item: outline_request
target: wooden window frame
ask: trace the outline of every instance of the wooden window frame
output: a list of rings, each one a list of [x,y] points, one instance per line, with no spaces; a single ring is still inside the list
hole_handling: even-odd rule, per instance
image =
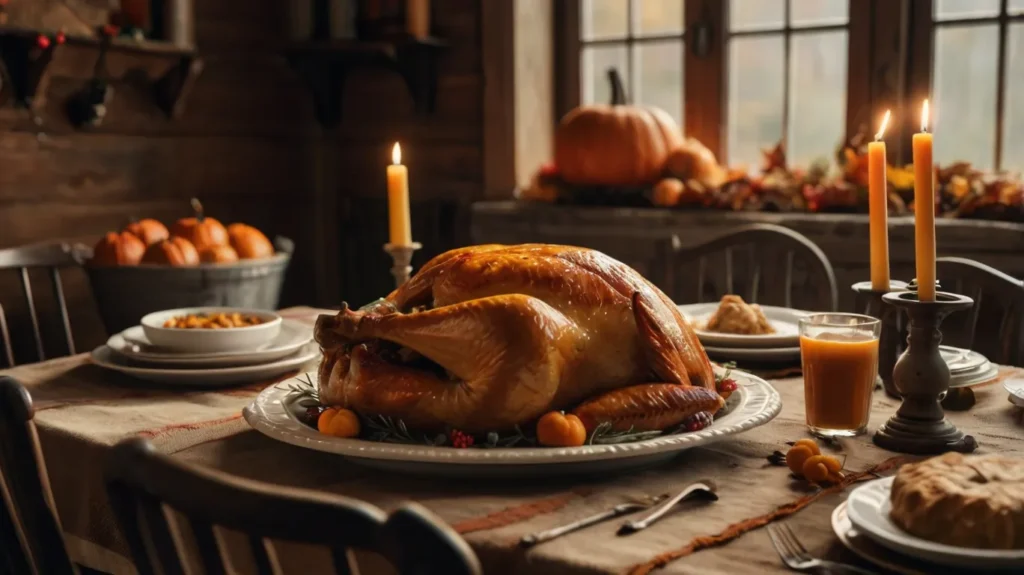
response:
[[[847,24],[804,27],[791,27],[788,16],[789,2],[785,3],[787,14],[783,28],[766,31],[732,32],[728,30],[729,2],[722,0],[684,0],[684,94],[683,101],[685,134],[701,141],[720,158],[727,158],[728,102],[727,50],[729,37],[768,34],[783,34],[787,46],[784,65],[789,69],[788,47],[792,34],[833,29],[846,29],[848,34],[848,68],[846,114],[845,124],[848,138],[874,124],[872,109],[875,97],[871,79],[876,57],[882,65],[886,50],[877,50],[872,23],[890,11],[884,4],[900,4],[911,0],[851,0]],[[560,117],[580,104],[580,60],[582,46],[580,30],[581,0],[560,0],[556,5],[555,19],[556,41],[556,116]],[[784,105],[783,137],[788,129],[788,106]],[[902,95],[903,73],[901,68],[898,84]]]
[[[934,19],[934,0],[915,0],[910,17],[911,25],[915,35],[912,40],[909,67],[913,71],[911,79],[915,103],[931,95],[934,72],[935,38],[936,30],[941,27],[949,27],[994,24],[998,25],[999,42],[997,55],[996,118],[994,149],[995,170],[1006,169],[1003,154],[1005,135],[1006,83],[1007,70],[1008,34],[1011,23],[1024,22],[1024,14],[1009,15],[1009,0],[1001,0],[998,15],[993,17],[947,19],[936,23]],[[1018,169],[1024,166],[1013,166]]]

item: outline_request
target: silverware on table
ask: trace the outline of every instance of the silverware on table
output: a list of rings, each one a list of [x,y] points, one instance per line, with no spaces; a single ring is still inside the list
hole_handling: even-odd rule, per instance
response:
[[[828,573],[863,575],[878,575],[876,572],[859,568],[851,565],[823,560],[812,557],[796,537],[792,530],[786,524],[769,524],[768,533],[774,547],[782,560],[791,570],[800,571],[824,571]]]
[[[663,494],[646,503],[640,502],[625,503],[617,505],[608,510],[589,516],[568,524],[524,536],[520,541],[520,546],[527,548],[610,519],[647,509],[668,498],[668,494]]]
[[[645,518],[635,521],[625,522],[618,531],[617,535],[625,535],[637,532],[648,527],[657,521],[677,505],[686,500],[695,497],[708,501],[717,501],[716,486],[712,481],[704,480],[690,485],[674,497],[664,503]]]

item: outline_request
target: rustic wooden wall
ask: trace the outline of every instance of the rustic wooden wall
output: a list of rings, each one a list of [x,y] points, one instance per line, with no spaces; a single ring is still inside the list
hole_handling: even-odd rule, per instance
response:
[[[150,98],[145,85],[118,85],[104,125],[88,131],[74,131],[62,111],[66,97],[84,84],[80,81],[52,79],[45,107],[37,120],[24,109],[0,108],[0,248],[52,240],[93,243],[103,232],[121,227],[130,216],[153,217],[168,223],[187,214],[189,197],[200,196],[209,213],[227,222],[246,221],[272,235],[292,236],[300,246],[285,289],[285,302],[309,301],[313,292],[313,252],[307,224],[313,191],[312,149],[315,145],[311,100],[281,54],[286,44],[286,3],[279,0],[200,0],[196,2],[197,42],[206,65],[179,121],[166,120]],[[105,339],[83,274],[74,269],[65,280],[79,350],[87,349]],[[32,359],[24,305],[13,273],[0,273],[0,298],[21,340],[19,359]],[[46,324],[51,337],[60,333],[55,315]],[[42,275],[37,282],[46,301],[51,298]]]
[[[433,5],[433,33],[451,44],[441,58],[436,110],[431,116],[414,114],[413,104],[400,77],[381,71],[359,71],[349,79],[343,103],[342,124],[335,134],[326,134],[327,147],[324,162],[331,172],[325,189],[336,189],[336,235],[339,252],[325,256],[325,261],[341,263],[323,278],[329,305],[343,300],[355,305],[367,303],[393,289],[389,258],[381,248],[387,242],[385,170],[394,141],[402,142],[403,161],[409,168],[413,238],[425,245],[415,256],[414,265],[419,266],[432,256],[468,241],[469,203],[481,195],[483,184],[483,75],[480,45],[481,0],[434,0]]]

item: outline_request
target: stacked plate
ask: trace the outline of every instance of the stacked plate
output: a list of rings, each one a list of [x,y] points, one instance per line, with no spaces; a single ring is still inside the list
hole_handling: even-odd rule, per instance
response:
[[[998,367],[993,364],[982,354],[969,350],[948,346],[940,346],[940,353],[947,364],[951,373],[950,387],[965,387],[991,380],[998,375]]]
[[[110,337],[106,343],[92,351],[92,361],[96,365],[145,380],[193,386],[214,386],[263,380],[301,368],[317,359],[320,349],[312,340],[312,328],[301,322],[282,318],[271,312],[230,308],[185,308],[146,315],[140,324]],[[167,319],[191,315],[203,316],[219,313],[238,313],[244,316],[258,318],[259,324],[217,329],[163,327]]]
[[[712,359],[723,361],[779,363],[799,361],[800,356],[799,337],[799,322],[808,312],[788,308],[769,306],[761,306],[764,315],[775,330],[775,334],[761,335],[742,335],[707,331],[703,329],[708,319],[719,307],[719,303],[703,303],[678,306],[679,310],[694,327],[698,337]]]
[[[979,549],[947,545],[926,540],[904,531],[890,519],[890,492],[894,477],[888,477],[863,484],[852,492],[846,502],[837,507],[832,517],[833,528],[842,543],[860,556],[894,572],[916,575],[920,573],[935,575],[950,573],[967,573],[1004,571],[1021,573],[1024,569],[1024,550],[1001,550]]]

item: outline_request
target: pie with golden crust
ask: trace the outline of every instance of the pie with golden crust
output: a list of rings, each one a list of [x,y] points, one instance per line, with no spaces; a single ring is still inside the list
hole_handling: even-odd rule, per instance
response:
[[[995,454],[965,456],[958,453],[948,453],[917,463],[904,465],[897,474],[892,487],[890,517],[896,525],[911,534],[930,541],[961,547],[1002,550],[1024,549],[1024,459]]]

